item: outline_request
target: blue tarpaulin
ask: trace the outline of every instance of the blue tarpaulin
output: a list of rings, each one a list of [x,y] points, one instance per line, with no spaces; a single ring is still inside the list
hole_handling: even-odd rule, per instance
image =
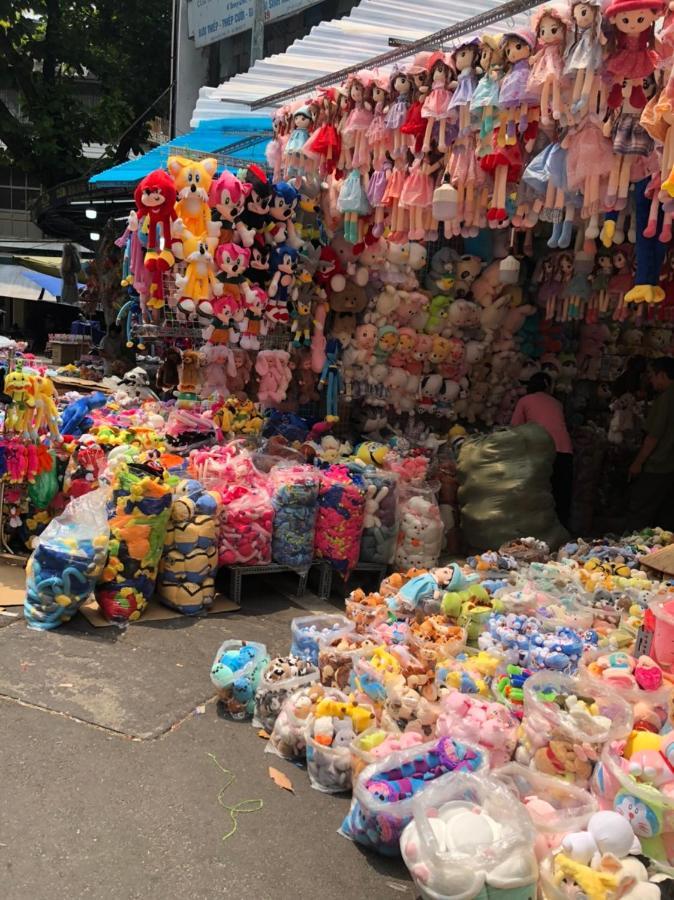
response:
[[[140,157],[117,165],[93,176],[88,181],[94,187],[130,187],[154,170],[165,167],[169,156],[184,149],[215,154],[220,151],[228,153],[227,147],[249,137],[254,134],[272,131],[272,123],[269,116],[254,116],[252,117],[234,117],[221,120],[212,120],[201,123],[198,128],[157,147]],[[245,160],[264,163],[265,158],[264,152],[268,138],[264,137],[256,144],[230,154]]]

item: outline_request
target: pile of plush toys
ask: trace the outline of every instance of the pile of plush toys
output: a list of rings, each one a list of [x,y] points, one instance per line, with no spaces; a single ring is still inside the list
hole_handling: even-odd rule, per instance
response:
[[[248,717],[269,736],[265,751],[305,765],[313,788],[329,793],[352,792],[352,803],[339,832],[372,851],[402,857],[422,898],[476,897],[516,889],[533,896],[618,900],[625,892],[656,900],[666,885],[656,874],[674,865],[674,739],[672,730],[674,595],[669,584],[652,581],[638,562],[664,535],[651,531],[616,543],[571,543],[554,555],[539,541],[524,538],[458,566],[394,572],[371,594],[357,588],[345,601],[345,615],[306,616],[293,620],[291,655],[269,661],[262,646],[229,640],[216,654],[212,675],[230,712],[234,693],[246,698]],[[546,613],[552,608],[579,615],[583,628],[550,625]],[[243,719],[240,699],[233,712]],[[587,572],[596,577],[588,590]]]

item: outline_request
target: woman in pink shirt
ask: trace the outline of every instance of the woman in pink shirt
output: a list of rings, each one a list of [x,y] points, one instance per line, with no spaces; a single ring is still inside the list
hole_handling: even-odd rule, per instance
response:
[[[544,373],[536,373],[529,381],[527,387],[527,395],[519,400],[512,415],[511,425],[516,426],[528,423],[536,423],[547,431],[555,444],[556,454],[552,476],[552,491],[559,520],[564,526],[568,527],[573,481],[573,446],[567,429],[562,404],[550,394],[552,383],[548,375]]]

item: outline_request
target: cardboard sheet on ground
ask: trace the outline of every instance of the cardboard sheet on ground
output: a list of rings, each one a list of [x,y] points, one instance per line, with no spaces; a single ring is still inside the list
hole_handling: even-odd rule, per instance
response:
[[[156,601],[152,599],[137,623],[131,622],[130,624],[138,624],[187,618],[183,614],[163,606]],[[101,613],[93,597],[79,610],[90,624],[96,627],[109,627],[111,623],[106,620]],[[240,607],[223,595],[217,595],[213,604],[209,610],[209,615],[238,611]]]
[[[0,563],[0,607],[6,607],[23,606],[25,595],[26,574],[24,561],[22,566]]]
[[[643,566],[663,575],[670,576],[674,575],[674,545],[672,545],[639,557],[639,561]]]

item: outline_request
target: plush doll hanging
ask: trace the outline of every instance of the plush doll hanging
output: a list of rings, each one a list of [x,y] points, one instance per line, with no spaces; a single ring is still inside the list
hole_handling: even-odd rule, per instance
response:
[[[430,90],[422,104],[421,115],[426,121],[426,126],[422,148],[423,152],[428,152],[431,147],[431,140],[435,123],[439,124],[439,134],[437,144],[438,149],[443,152],[447,149],[446,138],[446,129],[447,119],[450,114],[449,106],[451,97],[448,87],[453,75],[453,65],[451,55],[436,51],[430,57],[427,64],[429,75]]]
[[[303,105],[292,114],[293,127],[284,150],[284,161],[287,176],[301,175],[305,173],[306,158],[303,152],[304,145],[308,139],[313,120],[311,111],[308,105]]]
[[[474,129],[477,125],[480,141],[490,140],[494,127],[494,116],[499,104],[500,80],[503,74],[503,64],[502,35],[483,35],[480,42],[479,70],[481,75],[470,102],[470,111]]]
[[[650,179],[646,178],[637,182],[635,186],[636,208],[636,227],[637,231],[635,284],[625,295],[625,303],[661,303],[665,297],[665,292],[659,284],[661,270],[668,246],[654,234],[646,237],[645,233],[650,218],[651,200],[645,195]],[[662,210],[660,212],[660,225],[662,225]]]
[[[273,250],[270,256],[270,272],[272,276],[268,289],[269,302],[266,315],[273,324],[287,325],[289,321],[288,303],[293,297],[293,291],[295,284],[295,275],[298,259],[298,251],[287,245],[280,245]]]
[[[146,219],[147,237],[147,247],[144,263],[152,278],[147,304],[149,308],[160,309],[164,304],[162,276],[175,262],[175,258],[170,248],[172,225],[177,216],[175,211],[176,191],[173,181],[167,173],[162,170],[157,170],[144,177],[133,192],[137,210],[129,216],[129,228],[133,231],[137,231],[141,220]]]
[[[540,97],[540,113],[542,125],[549,125],[552,119],[559,121],[562,116],[561,86],[563,71],[563,55],[565,47],[567,27],[570,23],[565,12],[555,6],[543,6],[535,11],[530,21],[537,38],[537,51],[530,61],[531,68],[527,88],[530,93]]]
[[[632,89],[629,98],[624,98],[622,104],[613,110],[605,125],[605,133],[610,134],[613,146],[613,164],[610,172],[605,201],[607,208],[623,209],[626,205],[633,163],[640,157],[648,157],[654,149],[654,141],[640,123],[641,109],[631,102],[636,93]],[[643,86],[638,89],[644,97],[653,96],[655,89],[655,77],[651,75],[643,79]]]
[[[571,114],[576,115],[588,107],[590,98],[602,65],[606,40],[602,27],[601,0],[576,0],[571,5],[570,39],[564,56],[564,74],[575,76],[573,91],[571,101]]]
[[[505,124],[505,134],[502,127],[499,139],[500,145],[514,145],[516,141],[516,132],[524,133],[528,126],[528,106],[537,104],[537,97],[529,89],[528,85],[530,73],[530,59],[536,43],[536,36],[528,29],[503,34],[502,46],[506,68],[506,73],[501,81],[499,95],[499,105]]]
[[[370,124],[366,133],[366,142],[371,150],[373,167],[375,171],[381,167],[385,161],[385,155],[387,150],[391,149],[390,135],[385,122],[385,112],[387,108],[389,83],[388,77],[379,75],[374,77],[371,88],[372,92],[373,114]]]
[[[275,245],[286,243],[298,250],[303,245],[295,229],[294,221],[300,196],[296,186],[287,182],[282,181],[273,185],[272,198],[269,212],[273,225],[268,234],[268,239]]]
[[[457,72],[457,85],[449,104],[450,115],[458,115],[459,140],[468,138],[470,130],[470,111],[472,99],[477,85],[476,68],[480,58],[480,47],[477,39],[473,39],[461,45],[454,51],[453,58],[454,66]],[[439,150],[443,148],[439,143]]]
[[[366,136],[373,119],[371,96],[372,74],[363,69],[347,80],[347,90],[349,99],[351,103],[351,109],[342,130],[342,137],[352,148],[350,166],[365,171],[369,170],[370,152]]]
[[[390,94],[393,99],[386,115],[386,126],[392,134],[392,148],[391,153],[394,160],[404,155],[405,143],[401,128],[406,118],[410,103],[410,96],[412,84],[409,76],[402,70],[395,67],[390,78]]]
[[[249,248],[252,244],[255,234],[254,230],[247,229],[240,217],[243,211],[246,197],[251,193],[252,186],[241,182],[237,177],[226,169],[211,186],[209,194],[209,202],[215,211],[214,218],[221,223],[219,238],[220,243],[233,242],[235,235],[243,245]]]
[[[217,167],[217,160],[212,158],[196,161],[177,156],[169,156],[167,166],[169,171],[173,177],[177,194],[176,213],[178,217],[173,226],[173,232],[178,237],[188,234],[198,239],[215,235],[219,229],[217,223],[212,223],[209,204],[209,193]]]
[[[664,3],[660,0],[611,0],[603,15],[613,27],[609,35],[608,54],[605,70],[614,82],[608,98],[609,108],[616,109],[621,106],[624,98],[628,100],[631,107],[638,111],[642,110],[647,100],[643,87],[643,79],[652,75],[658,62],[658,56],[655,50],[655,22],[664,14]]]
[[[402,133],[407,136],[409,145],[415,153],[421,152],[426,130],[427,121],[422,115],[422,108],[430,90],[428,64],[432,53],[424,51],[416,54],[412,64],[406,68],[407,73],[412,79],[412,91],[411,96],[412,100],[405,119],[400,129]]]
[[[303,152],[310,159],[321,174],[326,175],[333,172],[341,152],[341,136],[336,126],[337,102],[339,94],[337,87],[319,89],[318,113],[314,129],[304,145]],[[273,179],[279,181],[280,177]]]
[[[269,209],[271,202],[273,188],[263,169],[256,165],[251,165],[245,170],[244,183],[249,184],[251,189],[244,199],[244,206],[240,218],[247,229],[251,229],[255,232],[263,232],[269,221]]]

